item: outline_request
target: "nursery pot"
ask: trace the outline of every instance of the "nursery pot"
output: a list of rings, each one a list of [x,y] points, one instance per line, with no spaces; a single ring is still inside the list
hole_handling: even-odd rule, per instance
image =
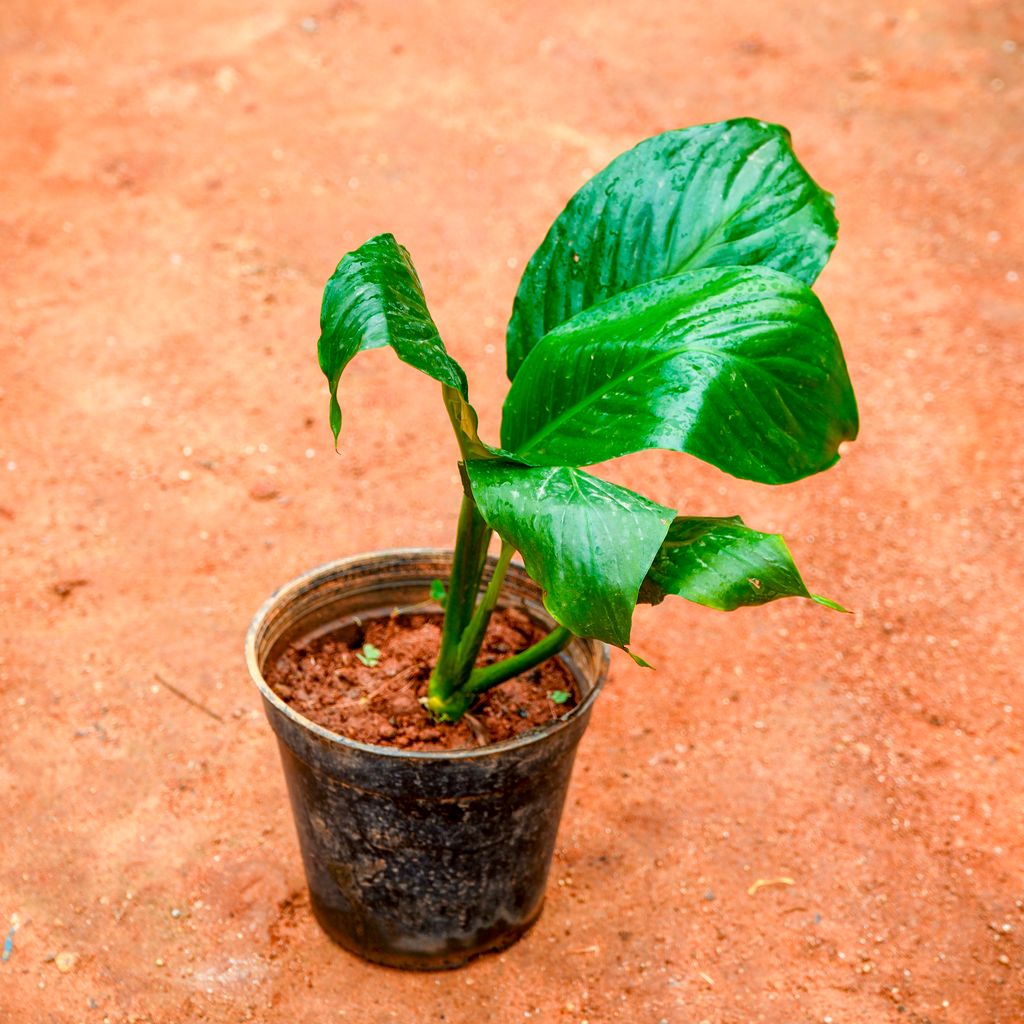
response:
[[[450,551],[410,549],[368,554],[318,567],[281,588],[261,607],[246,636],[246,660],[278,742],[297,830],[314,914],[326,933],[345,948],[375,962],[399,967],[429,969],[458,966],[477,954],[506,947],[522,935],[539,916],[559,822],[577,746],[608,668],[608,649],[598,641],[575,638],[560,656],[578,681],[582,701],[560,720],[507,741],[479,748],[439,752],[418,752],[354,742],[315,724],[292,710],[266,684],[264,672],[291,642],[338,629],[356,631],[362,622],[428,602],[431,580],[447,578],[451,563]],[[518,604],[547,629],[554,624],[541,605],[539,589],[520,566],[512,565],[507,574],[500,604]]]

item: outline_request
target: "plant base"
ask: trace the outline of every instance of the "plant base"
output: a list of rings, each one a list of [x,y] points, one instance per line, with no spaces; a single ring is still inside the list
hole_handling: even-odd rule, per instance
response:
[[[415,752],[355,743],[307,721],[278,699],[264,682],[263,670],[288,643],[326,627],[395,608],[406,609],[427,599],[431,579],[445,577],[451,562],[448,552],[413,550],[370,555],[325,566],[293,582],[274,595],[255,618],[247,639],[247,660],[278,741],[315,915],[327,934],[345,948],[375,962],[404,968],[435,969],[454,967],[481,953],[507,947],[529,929],[541,912],[548,871],[576,749],[607,668],[607,649],[595,641],[574,640],[562,655],[578,682],[583,699],[576,709],[550,727],[502,743],[471,750]],[[504,602],[524,602],[532,615],[549,626],[536,586],[515,566],[506,579]]]

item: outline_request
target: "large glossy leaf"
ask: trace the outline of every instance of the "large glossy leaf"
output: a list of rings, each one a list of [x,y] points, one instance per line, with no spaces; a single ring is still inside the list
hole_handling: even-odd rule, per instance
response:
[[[781,535],[762,533],[745,526],[740,518],[677,517],[672,524],[641,589],[641,600],[657,605],[670,593],[709,607],[729,611],[742,606],[760,605],[785,597],[809,598],[836,610],[845,611],[840,605],[808,591]]]
[[[727,268],[697,271],[641,285],[577,315],[535,345],[512,384],[503,409],[502,446],[533,465],[589,465],[642,449],[659,448],[688,452],[736,476],[767,483],[787,483],[827,468],[838,459],[838,444],[857,435],[857,409],[840,345],[827,315],[810,289],[790,276],[765,268]]]
[[[513,380],[531,348],[546,334],[580,311],[639,284],[685,271],[715,266],[763,265],[783,271],[809,284],[817,278],[835,243],[837,228],[832,196],[817,186],[795,158],[786,128],[751,119],[739,119],[663,133],[643,142],[614,161],[582,187],[571,200],[527,265],[516,297],[507,336],[508,376]]]
[[[521,553],[529,575],[542,587],[549,612],[561,624],[580,636],[595,637],[624,648],[628,644],[632,616],[642,581],[660,547],[675,513],[627,489],[598,479],[578,469],[563,467],[534,468],[496,460],[488,462],[468,462],[467,468],[475,501],[489,526]]]
[[[321,312],[321,333],[318,344],[319,364],[328,380],[330,389],[330,423],[336,442],[341,426],[341,412],[337,397],[339,379],[347,364],[359,351],[390,346],[400,359],[445,385],[445,400],[457,410],[459,418],[470,417],[475,424],[475,415],[462,409],[468,397],[466,378],[462,368],[448,354],[428,310],[419,280],[408,253],[389,233],[371,239],[344,257],[325,287]]]

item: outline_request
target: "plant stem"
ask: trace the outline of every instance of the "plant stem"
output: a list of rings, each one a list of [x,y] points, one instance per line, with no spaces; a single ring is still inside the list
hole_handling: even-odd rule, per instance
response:
[[[536,643],[517,654],[479,669],[473,670],[464,688],[465,692],[475,695],[530,669],[564,649],[573,638],[573,634],[564,627],[558,626]]]
[[[481,443],[477,434],[476,414],[456,389],[443,385],[442,392],[462,458],[460,464],[464,486],[438,658],[428,684],[427,708],[441,720],[456,721],[471,707],[476,695],[536,665],[562,650],[574,635],[563,627],[558,627],[540,641],[516,655],[480,669],[474,668],[511,559],[516,549],[503,540],[500,555],[482,599],[476,604],[492,531],[478,511],[470,491],[464,465],[470,458],[490,458],[494,452]]]
[[[444,700],[456,689],[455,672],[458,666],[459,641],[472,616],[487,552],[491,531],[479,513],[471,496],[464,492],[459,518],[451,573],[449,583],[439,654],[428,685],[428,698]]]
[[[503,540],[498,560],[483,597],[474,612],[462,635],[458,647],[454,684],[456,690],[462,688],[472,671],[484,640],[489,622],[496,605],[509,564],[515,552],[515,548]]]

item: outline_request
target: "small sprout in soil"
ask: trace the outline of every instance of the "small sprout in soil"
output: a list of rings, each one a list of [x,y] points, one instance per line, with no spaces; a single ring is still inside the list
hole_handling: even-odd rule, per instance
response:
[[[560,705],[565,704],[570,698],[570,693],[560,689],[558,690],[550,691],[548,696],[555,704]]]
[[[796,158],[787,129],[748,117],[660,133],[618,157],[580,189],[557,218],[522,274],[506,336],[506,371],[510,382],[496,446],[481,439],[465,371],[445,348],[409,254],[390,234],[379,234],[342,258],[324,291],[317,357],[329,384],[328,420],[337,445],[342,423],[338,384],[347,365],[361,351],[384,348],[437,382],[458,445],[462,498],[450,578],[429,590],[444,610],[438,657],[427,686],[428,708],[437,721],[458,721],[486,690],[538,666],[578,637],[595,638],[628,651],[634,607],[674,595],[725,612],[789,597],[805,598],[841,612],[844,608],[808,590],[781,535],[756,531],[735,515],[711,517],[669,507],[585,471],[587,467],[653,448],[686,453],[741,479],[769,485],[789,484],[831,467],[859,428],[856,402],[836,331],[811,287],[830,256],[838,231],[833,197],[817,185]],[[515,553],[519,553],[556,626],[539,641],[492,664],[477,665],[484,637]],[[489,546],[496,534],[502,547],[485,581]]]
[[[357,659],[365,666],[372,669],[377,666],[382,652],[370,643],[365,643],[361,651],[356,654]]]

